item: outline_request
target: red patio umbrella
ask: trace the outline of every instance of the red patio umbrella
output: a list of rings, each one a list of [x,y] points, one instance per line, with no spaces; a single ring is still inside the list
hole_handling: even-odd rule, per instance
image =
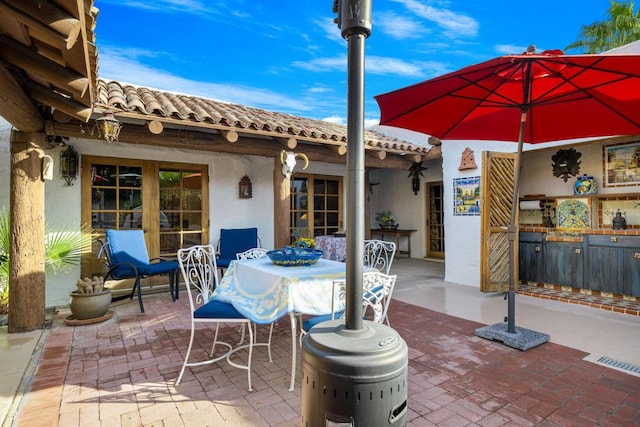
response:
[[[428,134],[442,139],[514,141],[518,143],[510,225],[510,273],[507,334],[516,334],[521,331],[515,327],[515,273],[513,249],[517,228],[515,222],[518,194],[521,155],[523,142],[536,143],[581,138],[640,134],[640,54],[565,55],[559,50],[547,51],[535,55],[535,47],[531,46],[526,53],[499,57],[429,80],[374,97],[382,110],[380,124],[408,129]]]

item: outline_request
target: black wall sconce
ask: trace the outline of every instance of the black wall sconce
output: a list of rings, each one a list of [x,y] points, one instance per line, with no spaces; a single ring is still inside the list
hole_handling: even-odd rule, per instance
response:
[[[239,198],[244,199],[252,198],[252,184],[250,178],[246,175],[244,176],[243,176],[239,183]]]
[[[78,170],[79,158],[78,153],[74,150],[72,146],[68,145],[67,148],[60,153],[60,169],[61,175],[65,182],[67,186],[73,185],[72,183],[76,178]]]

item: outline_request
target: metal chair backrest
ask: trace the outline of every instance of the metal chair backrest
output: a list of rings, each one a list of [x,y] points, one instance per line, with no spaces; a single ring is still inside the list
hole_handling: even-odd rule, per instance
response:
[[[363,316],[367,319],[378,323],[382,323],[386,316],[390,298],[394,288],[397,276],[395,275],[388,275],[378,271],[372,271],[363,273]],[[333,281],[333,294],[331,319],[333,319],[336,314],[340,314],[340,318],[344,316],[344,310],[346,302],[346,282],[343,280]]]
[[[386,274],[389,274],[391,266],[393,262],[397,248],[395,242],[388,242],[380,240],[365,240],[364,245],[364,257],[363,264],[366,266],[372,267]]]
[[[196,245],[189,248],[179,249],[177,253],[179,265],[184,279],[189,297],[190,307],[192,312],[201,305],[206,304],[211,298],[212,294],[218,283],[218,274],[216,262],[216,255],[213,245]]]
[[[261,258],[266,257],[267,255],[268,250],[264,248],[252,248],[243,252],[237,253],[236,256],[237,260],[241,260]]]
[[[397,277],[396,275],[390,275],[377,271],[365,272],[363,278],[363,313],[365,317],[375,322],[382,323],[386,317],[388,308]]]

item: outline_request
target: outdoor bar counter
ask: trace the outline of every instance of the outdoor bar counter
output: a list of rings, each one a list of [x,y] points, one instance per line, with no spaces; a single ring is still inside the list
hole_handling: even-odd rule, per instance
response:
[[[519,226],[519,279],[525,281],[572,287],[579,290],[583,289],[598,292],[604,296],[627,297],[640,297],[640,228],[633,228],[622,230],[614,230],[610,228],[572,230],[568,231],[552,228],[529,226]]]

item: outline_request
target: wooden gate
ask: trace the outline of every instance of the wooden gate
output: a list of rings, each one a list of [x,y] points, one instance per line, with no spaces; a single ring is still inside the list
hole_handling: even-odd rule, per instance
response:
[[[509,288],[509,249],[508,230],[514,194],[515,169],[516,153],[483,152],[483,170],[481,184],[481,272],[480,291],[485,292],[506,292]],[[517,290],[518,276],[518,244],[517,239],[514,243],[514,258],[515,284]],[[518,216],[516,211],[516,225]]]

